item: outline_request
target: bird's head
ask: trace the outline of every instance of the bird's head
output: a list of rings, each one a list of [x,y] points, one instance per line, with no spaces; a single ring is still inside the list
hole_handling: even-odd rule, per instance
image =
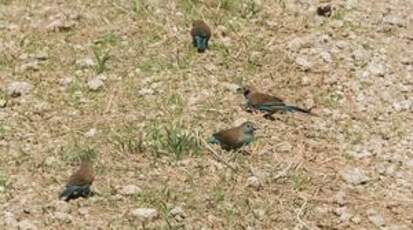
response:
[[[245,133],[253,133],[256,129],[255,125],[251,122],[249,121],[245,121],[247,122],[244,122],[241,126],[242,131]]]

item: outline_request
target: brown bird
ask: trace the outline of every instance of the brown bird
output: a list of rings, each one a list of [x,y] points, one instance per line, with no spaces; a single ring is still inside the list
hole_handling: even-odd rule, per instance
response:
[[[249,109],[261,111],[267,113],[263,116],[268,119],[273,119],[272,114],[279,112],[300,112],[315,115],[311,111],[311,109],[304,109],[296,106],[288,105],[280,98],[270,95],[254,91],[249,88],[243,88],[243,94],[247,101],[247,106]]]
[[[191,34],[193,42],[193,46],[197,48],[198,53],[203,53],[208,47],[208,42],[211,36],[211,31],[207,24],[204,21],[200,20],[195,20],[193,23],[193,28],[192,26]]]
[[[231,150],[235,150],[241,148],[241,147],[249,144],[253,141],[254,137],[254,132],[256,129],[252,122],[247,121],[239,126],[224,130],[215,133],[208,139],[208,143],[213,144],[219,144],[223,149],[228,151]]]
[[[72,174],[69,179],[65,187],[65,190],[59,195],[59,199],[62,199],[66,201],[70,201],[71,199],[75,199],[81,197],[86,198],[93,194],[90,188],[94,180],[95,174],[94,176],[93,164],[90,158],[84,156],[81,160],[81,164],[77,171]]]

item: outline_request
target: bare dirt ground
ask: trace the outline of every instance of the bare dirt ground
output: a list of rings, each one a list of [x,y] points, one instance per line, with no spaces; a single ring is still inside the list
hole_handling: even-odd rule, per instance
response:
[[[411,0],[349,0],[345,1],[281,0],[196,0],[109,1],[0,0],[0,219],[5,229],[316,229],[413,229],[413,4]],[[237,124],[249,119],[258,125],[257,139],[248,149],[251,155],[221,153],[218,148],[213,147],[235,170],[214,159],[202,143],[212,132]],[[277,114],[273,122],[259,115],[246,113],[241,107],[243,100],[236,88],[249,85],[303,107],[313,107],[318,117],[295,114]],[[80,199],[67,203],[56,199],[71,171],[77,167],[79,155],[86,151],[96,153],[96,179],[93,187],[98,194],[88,199]],[[197,54],[192,46],[189,34],[192,19],[204,18],[213,31],[210,48],[205,54]],[[316,16],[316,6],[330,2],[335,7],[331,17]],[[143,218],[139,208],[150,208],[149,216]]]

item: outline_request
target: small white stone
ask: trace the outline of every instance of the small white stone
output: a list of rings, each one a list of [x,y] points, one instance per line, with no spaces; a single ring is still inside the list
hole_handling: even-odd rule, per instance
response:
[[[53,166],[57,161],[57,159],[53,156],[49,156],[44,160],[44,164],[47,166]]]
[[[247,186],[250,187],[257,189],[259,189],[261,186],[261,184],[259,180],[256,176],[252,176],[248,178],[247,181]]]
[[[358,215],[356,215],[352,217],[351,220],[354,224],[360,224],[361,222],[361,217]]]
[[[19,230],[36,230],[38,229],[31,221],[27,220],[23,220],[19,222],[18,225]]]
[[[45,51],[40,51],[36,53],[32,55],[31,54],[32,58],[39,60],[45,60],[49,58],[47,57],[49,57],[47,52]]]
[[[140,96],[151,95],[155,94],[154,93],[154,90],[153,90],[149,88],[143,88],[139,90],[138,93]]]
[[[32,60],[28,62],[23,64],[20,66],[20,70],[21,72],[30,71],[38,71],[40,69],[38,61],[34,60]]]
[[[16,97],[27,94],[35,87],[29,83],[21,81],[15,81],[10,83],[9,83],[6,89],[6,93],[11,96],[14,97]]]
[[[104,86],[104,82],[101,80],[97,78],[95,78],[90,80],[89,80],[87,84],[88,84],[89,89],[93,91],[97,91]]]
[[[94,128],[92,128],[84,134],[86,137],[90,138],[95,136],[97,132],[98,131]]]
[[[265,218],[266,212],[264,209],[254,209],[253,212],[254,215],[257,219],[262,220]]]
[[[186,215],[182,207],[177,206],[170,210],[169,214],[174,217],[180,216],[181,217],[185,218],[186,216]]]
[[[404,165],[408,168],[409,168],[413,170],[413,160],[409,160],[405,162]]]
[[[0,108],[2,108],[6,107],[7,103],[8,102],[4,99],[0,99]]]
[[[142,191],[142,189],[137,186],[133,185],[127,185],[123,187],[119,190],[119,191],[120,194],[125,195],[131,195],[139,193],[143,192]]]
[[[61,221],[68,223],[71,222],[72,217],[68,214],[63,212],[57,211],[58,212],[54,212],[53,217],[58,220]]]
[[[404,19],[399,16],[393,15],[387,15],[387,16],[383,18],[383,22],[387,24],[394,25],[400,27],[406,27],[406,23]]]
[[[339,207],[341,208],[336,208],[334,211],[334,212],[338,217],[339,215],[340,221],[344,222],[347,221],[353,216],[347,207]]]
[[[158,212],[156,209],[148,208],[138,208],[131,211],[131,215],[137,218],[141,221],[143,222],[152,221],[158,218],[159,216]]]
[[[224,82],[223,84],[222,82],[222,85],[225,89],[234,93],[236,93],[241,87],[238,85],[237,84]]]
[[[4,223],[7,227],[12,228],[17,228],[18,224],[18,223],[15,216],[12,212],[5,211],[4,214]]]
[[[367,209],[367,214],[368,218],[372,223],[378,227],[382,227],[385,226],[385,222],[383,218],[377,211],[373,209],[369,209],[368,211]]]
[[[299,68],[303,71],[307,71],[311,69],[312,65],[312,63],[308,61],[305,57],[301,56],[300,56],[295,59],[295,62]]]
[[[340,174],[344,180],[348,183],[355,185],[363,184],[369,181],[369,177],[366,176],[363,171],[357,168],[347,168],[341,171],[340,170]]]
[[[86,207],[82,207],[78,209],[79,214],[83,215],[87,215],[89,212],[88,208]]]
[[[85,58],[77,60],[76,63],[79,67],[83,69],[84,68],[89,68],[95,66],[95,63],[93,59],[89,57],[85,57]]]
[[[341,205],[345,205],[347,203],[345,199],[346,195],[347,194],[343,191],[341,190],[334,196],[336,197],[334,197],[337,204]]]

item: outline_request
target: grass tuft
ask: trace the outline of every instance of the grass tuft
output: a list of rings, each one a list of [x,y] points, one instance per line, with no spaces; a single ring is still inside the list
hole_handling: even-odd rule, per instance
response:
[[[97,62],[95,69],[96,74],[100,74],[104,72],[106,68],[105,66],[110,57],[110,51],[108,50],[104,50],[99,48],[95,48],[93,51]]]

